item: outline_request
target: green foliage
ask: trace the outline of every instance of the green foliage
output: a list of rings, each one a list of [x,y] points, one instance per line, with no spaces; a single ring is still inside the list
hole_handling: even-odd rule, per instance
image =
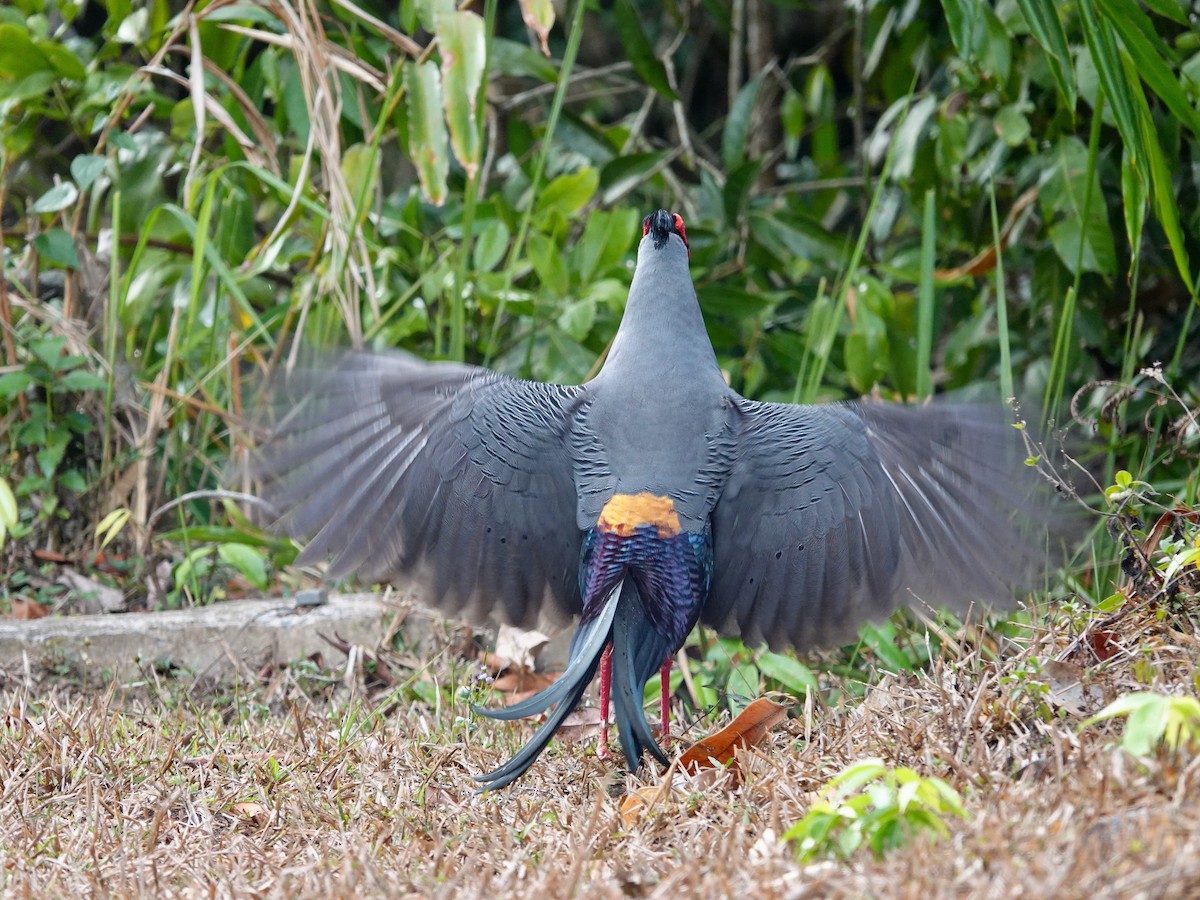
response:
[[[850,765],[828,782],[820,799],[814,802],[805,816],[783,834],[782,839],[794,842],[797,858],[803,863],[826,857],[847,859],[866,845],[878,859],[905,845],[920,833],[943,838],[950,833],[944,819],[950,815],[967,818],[957,791],[943,780],[933,776],[923,777],[909,767],[889,767],[880,759],[867,759]]]
[[[1102,721],[1115,718],[1125,718],[1125,725],[1120,746],[1131,755],[1140,757],[1149,756],[1159,744],[1172,751],[1182,748],[1194,749],[1200,745],[1200,700],[1187,696],[1167,696],[1152,692],[1138,692],[1121,696],[1081,724],[1081,730]]]
[[[37,337],[28,342],[28,356],[24,364],[0,376],[0,419],[14,420],[7,437],[11,457],[0,460],[0,477],[6,478],[5,493],[26,502],[11,505],[5,504],[4,528],[18,539],[30,533],[35,521],[70,518],[75,499],[88,488],[86,440],[94,431],[94,421],[82,411],[83,397],[105,389],[106,381],[90,371],[84,356],[67,353],[65,337]],[[7,479],[15,480],[15,488],[8,488]]]
[[[1091,0],[1069,8],[1045,0],[866,3],[844,10],[862,27],[810,34],[815,52],[796,53],[789,36],[804,14],[787,3],[750,5],[760,32],[778,37],[769,60],[728,45],[730,11],[721,5],[575,4],[557,25],[550,4],[526,5],[553,57],[509,4],[485,2],[483,17],[445,2],[398,5],[198,4],[176,19],[162,2],[85,24],[76,5],[47,0],[0,8],[0,203],[5,211],[3,267],[14,302],[0,305],[0,325],[14,337],[0,368],[1,476],[12,486],[20,521],[7,530],[20,541],[136,548],[171,562],[174,598],[210,596],[233,570],[253,584],[287,561],[290,549],[257,531],[235,507],[202,498],[242,463],[259,386],[304,347],[355,342],[492,366],[517,376],[576,383],[597,370],[620,319],[641,215],[663,205],[685,214],[697,289],[720,364],[737,390],[760,399],[917,398],[948,389],[993,399],[1010,390],[1060,419],[1076,390],[1094,380],[1129,379],[1155,358],[1192,407],[1199,378],[1194,263],[1200,248],[1200,47],[1186,17],[1168,3]],[[1101,396],[1079,402],[1117,457],[1160,467],[1147,479],[1182,498],[1195,497],[1195,475],[1163,409],[1148,413],[1149,435],[1122,427]],[[707,691],[742,694],[753,684],[807,690],[806,679],[728,647],[729,663],[702,658]],[[95,352],[60,373],[35,352],[45,342],[86,334]],[[897,670],[923,664],[921,648],[868,632],[869,657]],[[149,461],[132,487],[122,477],[137,458]],[[186,495],[167,520],[153,512]],[[1117,404],[1136,420],[1138,397]]]

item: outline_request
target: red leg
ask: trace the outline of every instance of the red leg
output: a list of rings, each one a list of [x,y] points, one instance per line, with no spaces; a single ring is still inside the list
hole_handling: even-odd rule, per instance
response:
[[[661,688],[661,735],[664,742],[670,741],[669,705],[669,681],[672,659],[669,655],[660,670]]]
[[[597,747],[597,756],[606,759],[609,755],[608,743],[609,719],[611,692],[612,658],[612,644],[609,643],[603,653],[599,668],[599,695],[600,731]]]

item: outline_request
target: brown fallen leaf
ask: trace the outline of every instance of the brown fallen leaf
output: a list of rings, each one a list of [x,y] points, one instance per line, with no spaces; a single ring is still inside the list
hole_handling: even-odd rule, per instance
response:
[[[726,728],[695,743],[685,751],[679,761],[681,770],[694,774],[702,769],[720,765],[727,765],[736,770],[735,753],[737,749],[748,749],[761,743],[769,732],[787,716],[787,707],[764,698],[759,698],[750,703]]]
[[[601,719],[598,707],[579,707],[567,715],[556,731],[555,736],[556,740],[563,739],[573,742],[589,739],[593,739],[599,735]],[[612,716],[610,711],[610,722]]]
[[[769,732],[785,718],[788,708],[765,698],[759,698],[751,703],[726,728],[695,743],[679,758],[674,761],[660,780],[655,784],[635,789],[623,797],[619,806],[622,821],[627,829],[671,793],[676,769],[693,776],[714,774],[706,771],[725,764],[732,786],[741,782],[735,756],[737,749],[749,749],[761,743]],[[709,783],[704,787],[711,788],[716,783]]]
[[[675,773],[679,765],[678,758],[669,767],[659,782],[633,790],[622,797],[619,808],[623,824],[627,828],[632,827],[641,816],[648,812],[669,794],[672,788]]]
[[[10,601],[10,618],[18,620],[34,620],[44,617],[49,614],[49,608],[36,601],[19,598],[15,598]]]
[[[562,672],[538,672],[526,665],[514,662],[507,657],[484,651],[479,653],[478,657],[482,665],[494,678],[492,686],[496,690],[504,694],[508,706],[528,698],[553,684],[560,676]]]
[[[514,667],[495,679],[492,685],[495,689],[507,695],[506,700],[509,705],[519,702],[538,693],[553,684],[558,678],[561,673],[554,672],[548,673],[541,673]]]
[[[240,801],[233,803],[232,811],[240,820],[259,826],[266,825],[271,817],[266,807],[259,803],[252,801]]]

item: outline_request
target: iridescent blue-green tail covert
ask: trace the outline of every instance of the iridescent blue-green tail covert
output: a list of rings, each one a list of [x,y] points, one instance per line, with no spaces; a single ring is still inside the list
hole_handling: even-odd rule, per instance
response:
[[[347,353],[322,369],[300,373],[275,395],[278,417],[258,470],[286,533],[311,538],[300,561],[331,560],[329,578],[355,572],[369,580],[419,579],[427,603],[450,615],[529,628],[577,622],[566,672],[551,688],[515,706],[486,713],[500,719],[551,712],[534,736],[511,761],[478,779],[487,790],[506,786],[529,768],[596,675],[604,651],[611,647],[612,697],[624,757],[635,769],[646,751],[665,761],[642,712],[643,689],[698,622],[751,643],[800,649],[831,644],[852,634],[857,624],[907,605],[1007,605],[1044,570],[1045,558],[1028,527],[1040,516],[1021,439],[1000,406],[941,403],[916,408],[863,402],[808,406],[750,401],[727,386],[707,334],[691,279],[686,234],[681,217],[659,210],[646,217],[625,314],[601,372],[585,385],[569,386],[523,381],[468,365],[425,362],[402,354]]]

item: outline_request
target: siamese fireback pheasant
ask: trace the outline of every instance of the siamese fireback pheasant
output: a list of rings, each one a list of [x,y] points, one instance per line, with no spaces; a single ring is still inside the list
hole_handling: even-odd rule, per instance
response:
[[[578,619],[564,675],[539,695],[488,715],[509,720],[552,710],[532,739],[511,761],[479,779],[487,790],[504,787],[526,771],[579,700],[604,660],[602,704],[610,690],[625,760],[635,770],[645,751],[666,762],[643,716],[643,687],[669,661],[698,621],[751,643],[806,649],[846,638],[858,623],[908,605],[1007,604],[1042,562],[1024,527],[1027,469],[1021,440],[999,409],[960,403],[907,407],[870,403],[793,405],[746,400],[727,385],[712,348],[689,273],[690,252],[682,218],[660,209],[646,217],[626,309],[602,370],[587,384],[572,386],[523,381],[470,365],[425,362],[408,356],[350,352],[326,370],[294,379],[285,401],[289,407],[263,452],[259,474],[288,534],[312,537],[300,561],[332,560],[329,577],[355,572],[374,580],[415,576],[425,585],[425,601],[452,615],[529,627]]]

